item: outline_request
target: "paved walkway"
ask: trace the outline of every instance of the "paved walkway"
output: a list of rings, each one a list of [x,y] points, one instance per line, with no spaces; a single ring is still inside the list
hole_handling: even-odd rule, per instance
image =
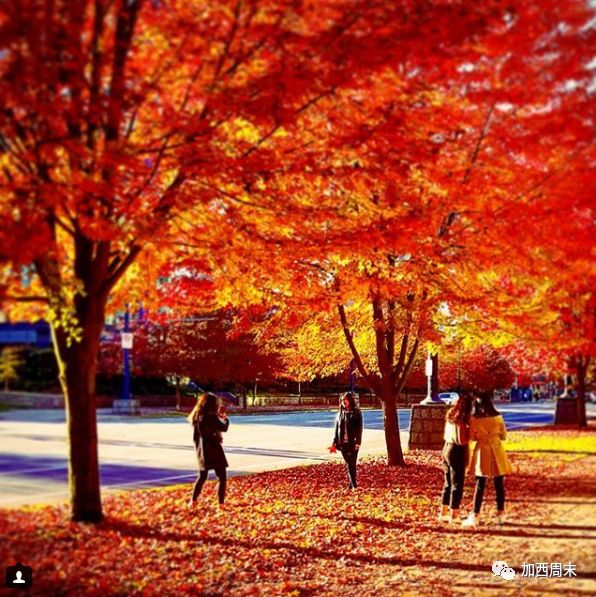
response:
[[[449,594],[474,595],[530,595],[543,596],[550,595],[579,596],[596,595],[596,455],[569,456],[568,462],[556,465],[549,455],[534,456],[549,463],[544,472],[549,476],[542,480],[521,475],[508,479],[509,505],[508,522],[501,528],[494,526],[489,514],[487,524],[470,531],[457,531],[458,541],[453,543],[454,552],[471,537],[488,538],[480,559],[476,559],[473,546],[468,546],[470,568],[455,569],[449,572]],[[516,570],[515,579],[508,581],[480,570],[470,570],[476,562],[486,570],[487,565],[496,561],[505,561]],[[536,482],[541,483],[543,487],[537,487]]]

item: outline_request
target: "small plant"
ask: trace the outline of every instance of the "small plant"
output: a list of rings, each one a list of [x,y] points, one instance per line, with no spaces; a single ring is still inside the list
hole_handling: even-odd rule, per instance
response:
[[[9,383],[19,380],[18,369],[24,362],[21,356],[21,351],[19,348],[11,347],[4,347],[0,353],[0,381],[4,381],[4,390],[5,392],[9,391]]]

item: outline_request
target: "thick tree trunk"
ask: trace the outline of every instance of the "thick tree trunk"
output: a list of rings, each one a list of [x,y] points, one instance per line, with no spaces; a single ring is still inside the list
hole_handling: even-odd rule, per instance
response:
[[[389,466],[405,466],[405,462],[402,449],[397,415],[396,398],[392,392],[385,392],[380,396],[382,403],[385,437],[387,449],[388,463]]]
[[[102,520],[102,515],[98,458],[96,410],[96,398],[94,390],[90,387],[95,383],[95,368],[85,366],[80,368],[72,367],[67,362],[67,369],[72,371],[66,375],[67,381],[66,394],[69,450],[69,482],[73,520],[96,522]]]
[[[65,399],[67,421],[69,464],[69,485],[71,504],[71,516],[73,521],[99,522],[102,517],[98,456],[95,382],[96,370],[101,330],[103,326],[103,308],[97,305],[93,305],[101,317],[82,325],[82,339],[78,342],[71,340],[69,347],[67,335],[61,328],[53,329],[54,347],[59,369],[59,376]]]

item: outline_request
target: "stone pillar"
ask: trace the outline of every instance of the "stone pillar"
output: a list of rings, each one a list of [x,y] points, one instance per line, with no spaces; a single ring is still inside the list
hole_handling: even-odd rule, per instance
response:
[[[408,446],[410,450],[414,449],[439,450],[443,448],[443,439],[445,423],[445,418],[448,406],[441,402],[434,402],[436,403],[412,405],[409,439]]]
[[[577,407],[577,402],[576,398],[568,397],[559,397],[556,401],[555,424],[578,424]]]

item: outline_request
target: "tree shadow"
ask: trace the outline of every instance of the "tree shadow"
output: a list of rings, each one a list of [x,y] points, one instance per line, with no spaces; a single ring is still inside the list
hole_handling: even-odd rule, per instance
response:
[[[478,590],[483,590],[481,594],[485,594],[492,590],[501,595],[508,589],[504,589],[501,578],[499,581],[493,584],[487,583],[463,582],[452,581],[451,586],[459,588],[471,588],[473,594],[478,594]],[[565,595],[565,597],[586,597],[589,595],[594,595],[592,591],[575,590],[567,588],[570,579],[556,579],[566,582],[564,592],[561,588],[560,593]],[[542,590],[531,587],[518,587],[514,594],[524,594],[529,593],[540,594]],[[545,586],[543,590],[551,595],[553,592],[553,588]],[[537,579],[530,577],[520,577],[529,581],[534,581]],[[519,582],[517,574],[512,584]],[[510,586],[509,589],[514,590],[516,586]],[[519,593],[520,590],[525,592]]]
[[[252,550],[288,550],[300,555],[326,560],[340,560],[356,562],[367,564],[390,565],[409,567],[433,567],[448,570],[456,570],[485,572],[489,569],[487,563],[479,564],[465,562],[412,558],[405,558],[390,556],[377,556],[361,553],[347,552],[344,547],[340,550],[300,546],[288,541],[281,541],[229,539],[203,533],[199,536],[191,534],[159,530],[118,519],[107,519],[97,527],[105,530],[115,532],[128,537],[166,541],[202,544],[232,548],[240,548]]]
[[[527,496],[525,497],[508,498],[506,502],[513,503],[533,503],[556,504],[560,504],[573,506],[582,505],[587,505],[596,506],[596,500],[587,500],[583,499],[573,500],[543,499],[536,498],[532,496]]]
[[[559,539],[569,539],[596,540],[594,537],[587,537],[576,534],[568,533],[555,533],[547,532],[543,533],[527,532],[522,529],[505,529],[502,527],[481,527],[469,528],[459,530],[453,529],[446,532],[462,533],[461,532],[478,535],[506,537],[512,538]],[[536,528],[544,528],[539,525],[535,525]]]
[[[503,524],[506,526],[514,526],[518,527],[521,526],[531,528],[536,528],[541,529],[548,528],[564,530],[576,530],[586,532],[596,532],[596,526],[581,526],[573,525],[551,524],[536,524],[521,522],[515,522],[507,523],[507,522]],[[596,539],[596,537],[593,538],[589,537],[584,538],[591,539]]]
[[[594,498],[594,489],[593,484],[586,477],[544,478],[538,478],[534,476],[526,475],[514,474],[506,481],[506,491],[509,486],[511,492],[515,496],[511,500],[523,497],[527,497],[533,500],[542,498],[546,496],[553,497]]]
[[[141,488],[166,486],[180,483],[184,480],[191,481],[198,473],[193,469],[176,469],[161,467],[146,466],[142,463],[101,463],[100,468],[100,477],[103,488]],[[14,453],[0,452],[0,472],[3,476],[18,479],[33,479],[40,482],[44,480],[63,483],[66,490],[68,481],[68,463],[66,458],[53,456],[49,457],[41,455],[25,455]]]
[[[579,539],[596,540],[596,537],[585,537],[569,533],[544,533],[528,532],[519,528],[521,526],[540,529],[549,528],[564,530],[590,530],[594,527],[566,527],[562,525],[530,525],[513,523],[498,527],[477,527],[473,529],[465,529],[459,525],[451,526],[445,526],[429,524],[421,524],[415,521],[409,522],[395,522],[367,517],[334,517],[315,514],[311,516],[333,520],[341,520],[369,525],[394,530],[405,530],[413,527],[422,532],[432,532],[455,535],[466,533],[475,533],[483,535],[491,535],[503,537],[515,537],[561,539]]]

